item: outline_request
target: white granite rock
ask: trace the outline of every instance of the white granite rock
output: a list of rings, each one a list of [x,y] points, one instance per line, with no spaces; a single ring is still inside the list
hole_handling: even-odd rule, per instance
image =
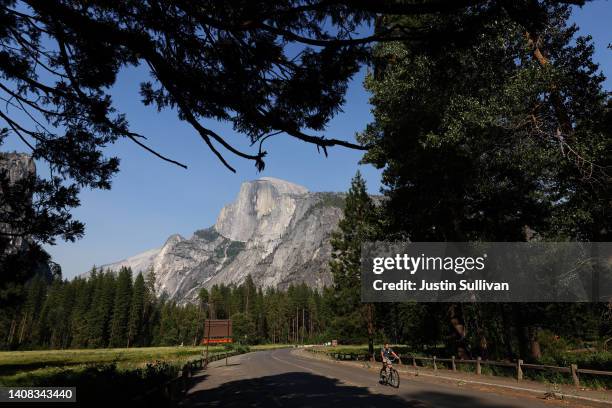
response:
[[[209,288],[215,284],[240,284],[250,274],[257,285],[264,287],[286,288],[292,283],[304,282],[313,287],[320,288],[331,283],[331,276],[328,264],[331,252],[330,237],[342,215],[343,193],[312,193],[302,186],[274,178],[262,178],[258,180],[243,183],[235,201],[222,209],[214,226],[204,230],[196,231],[191,238],[184,238],[179,235],[172,235],[161,248],[151,250],[119,262],[102,266],[106,269],[117,270],[122,266],[130,266],[134,272],[146,272],[151,268],[155,269],[157,291],[166,293],[173,299],[182,302],[195,300],[200,287]]]

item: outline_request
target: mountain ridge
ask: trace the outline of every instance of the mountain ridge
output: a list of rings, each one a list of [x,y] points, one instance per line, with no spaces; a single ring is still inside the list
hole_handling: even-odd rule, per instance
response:
[[[257,286],[283,289],[292,284],[303,283],[319,289],[332,283],[331,274],[328,263],[331,257],[330,237],[342,216],[345,193],[311,192],[302,186],[278,178],[265,177],[242,183],[236,199],[222,208],[213,226],[196,230],[188,239],[176,233],[168,237],[163,245],[110,264],[102,265],[100,269],[116,271],[122,267],[131,267],[134,273],[147,273],[152,267],[156,276],[156,290],[158,294],[165,293],[172,299],[181,302],[195,301],[200,288],[209,288],[216,284],[240,284],[250,274]]]

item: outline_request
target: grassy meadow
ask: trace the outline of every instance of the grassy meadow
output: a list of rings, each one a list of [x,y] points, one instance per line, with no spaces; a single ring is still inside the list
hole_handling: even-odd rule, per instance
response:
[[[206,347],[202,346],[195,347],[154,347],[132,348],[86,349],[46,350],[24,351],[6,351],[0,352],[0,385],[24,385],[38,383],[48,377],[69,371],[76,373],[92,367],[113,365],[118,371],[127,371],[142,368],[149,364],[159,363],[178,366],[189,360],[195,359],[205,353]],[[251,346],[249,350],[254,351],[271,349],[287,346],[275,344],[276,345],[267,345]],[[209,353],[218,353],[226,350],[225,346],[209,346]]]
[[[197,357],[205,351],[205,347],[148,347],[144,348],[83,349],[65,350],[8,351],[0,352],[0,385],[25,385],[38,382],[42,378],[68,370],[77,372],[92,366],[114,365],[120,370],[128,370],[146,366],[149,363],[161,362],[171,365],[178,365],[186,361]],[[208,352],[215,353],[225,350],[220,346],[211,346]]]

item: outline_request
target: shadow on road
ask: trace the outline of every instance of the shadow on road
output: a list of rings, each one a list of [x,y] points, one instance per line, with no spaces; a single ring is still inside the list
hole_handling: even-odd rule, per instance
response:
[[[512,405],[508,405],[502,402],[492,403],[483,401],[477,397],[477,391],[475,391],[475,396],[460,395],[452,393],[426,391],[412,392],[406,396],[406,401],[404,406],[419,408],[441,407],[464,408],[483,408],[487,407],[494,408],[514,408],[519,406],[524,407],[532,406],[526,401]]]
[[[225,408],[244,407],[331,407],[335,408],[350,407],[383,407],[387,408],[404,407],[422,408],[437,407],[478,408],[491,407],[476,398],[441,392],[419,392],[404,396],[406,400],[397,396],[371,393],[367,388],[341,384],[338,380],[303,372],[289,372],[281,374],[228,382],[215,388],[196,391],[189,395],[182,405],[189,407],[221,407]],[[503,408],[509,406],[496,404],[495,408]],[[397,391],[401,393],[401,388]]]

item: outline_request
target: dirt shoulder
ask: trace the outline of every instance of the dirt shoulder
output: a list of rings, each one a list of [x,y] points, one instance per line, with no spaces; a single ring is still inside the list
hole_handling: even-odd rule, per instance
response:
[[[400,373],[403,381],[432,382],[442,383],[459,387],[470,388],[478,391],[498,393],[515,396],[536,394],[544,400],[550,401],[552,405],[556,405],[576,407],[607,407],[612,406],[612,392],[579,388],[565,384],[549,384],[526,380],[519,381],[506,377],[497,377],[489,375],[478,375],[462,372],[456,372],[446,369],[433,370],[428,368],[407,366],[395,366]],[[336,364],[350,365],[377,372],[381,368],[379,363],[334,360],[326,355],[312,353],[305,349],[300,349],[293,352],[305,358],[330,361]]]

